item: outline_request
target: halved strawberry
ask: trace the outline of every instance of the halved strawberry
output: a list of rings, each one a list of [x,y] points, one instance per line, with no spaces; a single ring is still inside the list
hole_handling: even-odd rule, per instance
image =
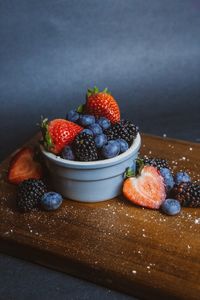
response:
[[[105,117],[111,121],[111,123],[116,123],[120,121],[120,110],[118,105],[116,101],[113,96],[109,93],[107,89],[104,89],[101,93],[96,86],[94,89],[88,89],[86,103],[85,108],[87,113],[91,114],[97,117]]]
[[[65,146],[70,144],[75,138],[78,133],[84,129],[80,126],[70,121],[63,119],[55,119],[49,122],[47,118],[42,121],[41,127],[43,138],[44,145],[46,149],[47,150],[55,154],[59,154],[63,149]]]
[[[126,198],[136,204],[141,206],[146,207],[153,209],[159,209],[160,206],[165,199],[166,198],[165,187],[163,178],[158,172],[156,168],[151,166],[144,166],[142,170],[140,175],[137,177],[131,177],[125,180],[123,187],[123,193]]]
[[[34,152],[32,148],[28,147],[24,147],[15,154],[10,163],[10,166],[8,172],[8,180],[9,182],[14,184],[18,184],[27,179],[40,179],[42,176],[42,168],[40,164],[34,160]]]

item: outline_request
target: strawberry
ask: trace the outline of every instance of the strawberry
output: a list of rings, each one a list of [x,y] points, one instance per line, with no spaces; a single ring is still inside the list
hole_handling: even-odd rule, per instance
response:
[[[8,172],[8,180],[9,182],[14,184],[18,184],[25,180],[30,179],[40,179],[42,176],[42,169],[40,164],[34,160],[34,152],[32,148],[28,147],[24,147],[15,154],[10,163],[10,166]]]
[[[159,209],[160,206],[165,199],[166,198],[165,187],[163,178],[159,173],[155,167],[149,166],[144,166],[139,176],[137,177],[131,177],[125,180],[123,187],[123,193],[126,198],[136,204],[141,206],[146,207],[153,209]]]
[[[111,121],[111,123],[116,123],[120,121],[120,112],[119,107],[116,101],[112,95],[105,89],[101,92],[99,92],[98,88],[94,87],[94,89],[88,89],[86,103],[85,108],[87,113],[90,114],[94,115],[96,117],[105,117]]]
[[[47,150],[55,154],[59,154],[63,149],[65,146],[71,143],[79,132],[83,130],[84,129],[80,126],[70,121],[63,119],[55,119],[49,122],[48,123],[48,119],[44,119],[42,122],[41,127],[43,138],[44,145],[46,149]]]

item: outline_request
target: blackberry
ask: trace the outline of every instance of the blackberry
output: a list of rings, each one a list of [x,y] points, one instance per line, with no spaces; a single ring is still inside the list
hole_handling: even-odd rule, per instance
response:
[[[78,134],[72,144],[72,147],[77,161],[93,161],[98,160],[98,154],[94,139],[91,135],[84,132],[80,132],[82,133]]]
[[[151,158],[146,157],[142,157],[144,158],[141,158],[144,164],[146,165],[150,165],[156,167],[159,171],[162,168],[169,168],[169,166],[168,161],[162,158],[155,158],[149,157]]]
[[[136,137],[138,132],[138,127],[131,122],[126,120],[122,120],[118,123],[116,123],[112,125],[109,129],[104,130],[104,134],[106,135],[108,140],[124,139],[129,145],[131,144]]]
[[[26,212],[33,210],[33,209],[38,207],[39,204],[42,196],[47,192],[47,188],[43,181],[41,180],[33,179],[29,179],[24,181],[19,185],[18,189],[17,200],[17,205],[18,207],[21,211]]]
[[[188,183],[181,182],[183,183],[181,183],[177,185],[177,183],[172,190],[172,196],[180,202],[182,206],[189,207],[200,207],[200,185],[196,183],[186,182]]]

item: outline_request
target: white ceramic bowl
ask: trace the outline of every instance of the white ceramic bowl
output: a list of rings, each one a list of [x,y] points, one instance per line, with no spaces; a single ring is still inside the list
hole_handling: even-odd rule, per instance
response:
[[[135,163],[141,144],[141,138],[138,133],[137,136],[130,148],[125,152],[114,158],[90,162],[83,162],[67,160],[48,152],[41,148],[51,179],[54,189],[66,198],[83,202],[97,202],[107,200],[115,197],[121,194],[122,186],[124,178],[124,173],[129,166],[135,168]]]

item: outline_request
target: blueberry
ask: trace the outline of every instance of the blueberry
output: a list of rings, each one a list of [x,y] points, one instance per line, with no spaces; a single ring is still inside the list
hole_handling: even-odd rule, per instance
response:
[[[109,119],[108,121],[108,119],[104,117],[99,117],[101,118],[97,119],[96,123],[100,125],[101,126],[103,130],[107,129],[111,127],[111,123]]]
[[[93,133],[90,129],[86,128],[85,129],[81,131],[81,133],[85,133],[93,136]]]
[[[165,188],[166,186],[166,191],[168,192],[173,188],[175,183],[173,177],[172,173],[171,172],[168,168],[160,168],[160,172],[163,178],[164,178]]]
[[[97,135],[95,138],[95,143],[97,148],[100,148],[107,143],[107,136],[104,134],[99,134],[101,135]]]
[[[79,119],[79,124],[83,126],[87,126],[91,125],[95,123],[95,117],[91,115],[81,115]]]
[[[120,147],[120,153],[122,153],[128,150],[129,146],[127,142],[123,139],[117,139],[116,141],[119,143]]]
[[[71,147],[69,146],[65,146],[63,150],[62,149],[61,157],[64,159],[71,160],[75,160],[75,156]]]
[[[114,140],[110,140],[109,142],[102,147],[102,156],[105,158],[112,158],[116,156],[120,153],[120,147],[118,142]]]
[[[95,124],[90,125],[88,128],[89,129],[93,132],[94,136],[95,136],[99,135],[103,133],[102,129],[100,125],[95,123]]]
[[[49,211],[58,209],[62,203],[63,199],[61,195],[55,192],[47,192],[49,193],[45,193],[41,199],[41,204],[44,209]]]
[[[191,179],[189,175],[185,172],[180,172],[176,173],[174,180],[175,178],[175,183],[178,184],[180,184],[182,182],[191,182]]]
[[[161,207],[162,211],[166,214],[171,215],[175,215],[179,213],[180,213],[181,209],[181,206],[179,201],[175,199],[167,199],[162,203]]]
[[[80,116],[78,112],[75,111],[77,110],[71,110],[67,113],[66,118],[66,119],[72,122],[77,122],[78,121]]]

